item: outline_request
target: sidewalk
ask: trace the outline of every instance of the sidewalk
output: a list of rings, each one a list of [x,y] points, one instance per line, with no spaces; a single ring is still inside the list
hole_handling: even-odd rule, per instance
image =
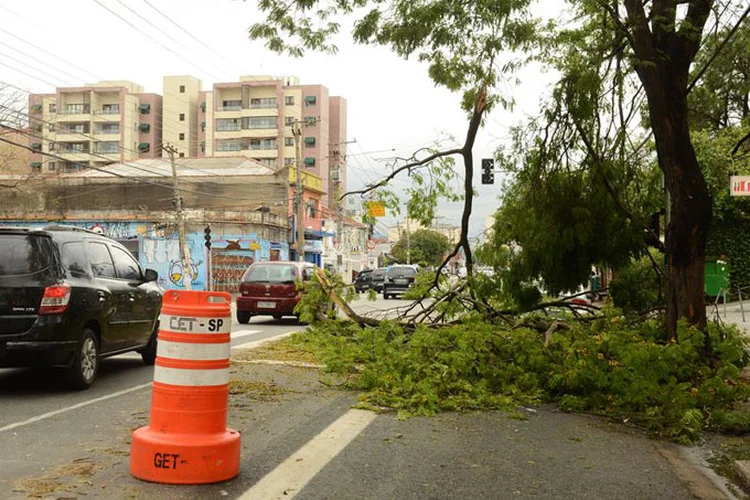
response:
[[[720,300],[718,304],[711,303],[707,308],[707,312],[709,320],[718,318],[723,322],[727,324],[732,324],[736,326],[746,334],[750,336],[750,300],[737,301],[733,302],[728,302],[725,306]],[[744,318],[743,316],[744,309]]]

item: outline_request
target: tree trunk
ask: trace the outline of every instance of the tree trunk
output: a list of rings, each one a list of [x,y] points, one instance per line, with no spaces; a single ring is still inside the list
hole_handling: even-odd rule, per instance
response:
[[[707,320],[705,300],[704,279],[705,249],[712,216],[712,201],[691,142],[688,121],[687,94],[679,76],[666,74],[660,78],[643,83],[648,95],[651,113],[651,123],[657,147],[658,163],[664,174],[666,186],[670,196],[671,215],[666,234],[666,247],[668,259],[667,300],[667,333],[669,339],[677,339],[677,322],[685,317],[689,324],[705,329]]]

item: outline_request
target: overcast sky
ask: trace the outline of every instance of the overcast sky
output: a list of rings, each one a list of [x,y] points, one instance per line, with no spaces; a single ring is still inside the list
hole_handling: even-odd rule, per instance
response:
[[[162,76],[167,75],[190,74],[202,79],[204,89],[209,89],[215,81],[237,81],[240,74],[295,75],[305,84],[324,84],[332,95],[341,95],[348,100],[348,139],[356,142],[348,145],[348,189],[356,189],[387,172],[384,159],[395,154],[406,155],[418,147],[429,145],[441,136],[451,135],[461,142],[465,134],[466,117],[459,107],[460,96],[435,86],[428,76],[426,66],[413,60],[403,61],[384,48],[354,45],[345,29],[336,40],[339,50],[335,57],[311,52],[302,59],[292,59],[269,52],[259,42],[251,42],[247,36],[248,26],[262,19],[254,1],[218,0],[147,0],[154,6],[207,45],[223,55],[222,59],[185,34],[141,0],[97,0],[127,20],[131,26],[108,11],[94,0],[0,0],[0,80],[36,92],[52,92],[53,85],[68,86],[99,80],[131,80],[144,86],[147,92],[162,93]],[[534,68],[521,73],[523,85],[511,90],[517,103],[513,113],[497,109],[489,116],[475,146],[476,170],[482,157],[488,157],[508,137],[508,127],[517,124],[527,113],[535,113],[551,78]],[[474,206],[471,235],[484,231],[486,219],[496,207],[500,184],[498,175],[494,186],[482,186],[477,175],[475,181],[479,194]],[[461,204],[440,204],[441,222],[460,223]],[[138,18],[134,12],[148,19],[155,27]],[[402,187],[409,181],[403,179],[395,184]],[[389,224],[395,221],[390,215],[384,222]]]

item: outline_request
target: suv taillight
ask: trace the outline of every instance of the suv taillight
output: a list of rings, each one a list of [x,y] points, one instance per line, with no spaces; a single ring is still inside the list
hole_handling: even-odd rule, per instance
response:
[[[46,287],[43,295],[38,313],[41,315],[61,313],[65,311],[69,303],[72,287],[67,284]]]

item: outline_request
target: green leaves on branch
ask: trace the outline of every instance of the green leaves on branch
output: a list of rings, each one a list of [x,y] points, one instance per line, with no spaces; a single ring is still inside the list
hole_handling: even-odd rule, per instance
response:
[[[565,409],[600,414],[640,425],[655,435],[686,442],[694,440],[714,410],[727,410],[750,394],[747,386],[739,382],[740,371],[747,363],[743,337],[736,329],[722,330],[713,325],[710,329],[715,358],[709,362],[703,358],[704,334],[696,329],[680,325],[680,343],[663,343],[664,331],[655,323],[630,324],[614,311],[606,319],[555,333],[549,346],[545,348],[543,334],[524,328],[509,330],[479,321],[435,330],[421,327],[409,334],[395,323],[387,322],[376,328],[360,328],[349,322],[326,322],[291,338],[294,344],[313,353],[326,365],[328,372],[349,376],[346,386],[359,392],[363,406],[393,408],[402,417],[433,414],[442,411],[500,408],[513,409],[516,405],[544,401],[558,403]]]
[[[497,82],[498,72],[495,64],[503,52],[521,51],[530,47],[537,38],[539,29],[537,22],[527,13],[531,0],[478,0],[468,3],[449,0],[262,0],[257,4],[266,16],[265,21],[253,25],[249,31],[251,39],[264,40],[269,49],[299,57],[307,50],[314,50],[335,53],[338,47],[330,40],[344,26],[352,29],[351,37],[356,43],[389,47],[399,57],[408,58],[414,56],[429,65],[429,75],[436,83],[454,91],[464,91],[475,87],[481,82],[487,82],[491,86]],[[503,66],[502,71],[511,69]]]

